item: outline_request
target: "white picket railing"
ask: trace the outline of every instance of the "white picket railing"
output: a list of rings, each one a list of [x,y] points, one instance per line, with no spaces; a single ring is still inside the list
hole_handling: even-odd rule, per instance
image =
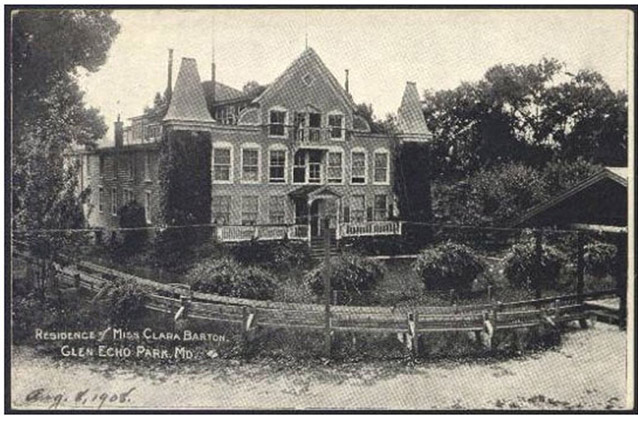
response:
[[[256,240],[278,240],[286,238],[297,240],[309,240],[309,226],[305,224],[301,225],[283,226],[218,226],[216,229],[216,236],[219,241],[224,242],[234,242]],[[398,235],[402,234],[402,223],[394,221],[374,221],[376,222],[353,223],[341,223],[338,237],[378,236],[389,235]]]
[[[343,237],[371,236],[388,235],[400,235],[402,232],[402,223],[394,221],[374,221],[376,222],[353,223],[343,223],[340,227],[340,235]]]

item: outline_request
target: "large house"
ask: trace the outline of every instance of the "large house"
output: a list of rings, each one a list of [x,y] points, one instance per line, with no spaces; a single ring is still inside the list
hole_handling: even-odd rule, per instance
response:
[[[173,90],[171,84],[172,53],[169,62],[168,110],[161,117],[141,116],[133,119],[127,128],[119,119],[115,124],[115,146],[82,152],[82,186],[91,188],[90,202],[85,206],[90,227],[117,227],[119,207],[133,199],[145,207],[148,224],[157,223],[160,214],[159,201],[158,159],[162,135],[170,131],[205,133],[210,142],[210,222],[216,227],[216,236],[223,241],[283,238],[310,239],[321,234],[322,222],[328,218],[335,237],[370,235],[399,234],[402,226],[395,220],[399,212],[393,186],[395,172],[393,154],[397,144],[408,142],[427,143],[431,135],[426,127],[415,83],[407,83],[398,115],[398,135],[372,133],[368,121],[355,113],[355,104],[348,91],[337,80],[312,48],[308,48],[270,85],[243,92],[216,82],[213,63],[210,81],[201,82],[196,60],[183,57]]]

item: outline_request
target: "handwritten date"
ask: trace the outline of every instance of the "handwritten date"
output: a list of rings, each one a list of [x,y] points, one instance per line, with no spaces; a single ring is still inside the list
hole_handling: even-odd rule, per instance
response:
[[[56,392],[48,391],[44,388],[40,388],[33,390],[26,395],[26,403],[49,403],[48,409],[56,409],[64,405],[96,407],[100,410],[105,404],[126,403],[131,402],[131,393],[137,388],[133,387],[128,390],[123,392],[97,392],[87,388],[70,394],[63,392]]]

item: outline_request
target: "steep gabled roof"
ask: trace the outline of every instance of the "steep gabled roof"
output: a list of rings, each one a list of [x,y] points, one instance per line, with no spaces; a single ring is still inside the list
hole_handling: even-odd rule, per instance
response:
[[[398,128],[401,133],[407,135],[419,135],[432,136],[426,124],[415,82],[407,82],[404,92],[401,105],[398,110]]]
[[[175,84],[168,110],[164,120],[203,121],[212,121],[207,105],[197,68],[196,60],[192,58],[183,58]]]
[[[354,109],[355,105],[351,97],[346,92],[323,62],[318,55],[313,49],[308,47],[304,51],[273,83],[269,85],[267,89],[258,97],[253,102],[259,103],[265,100],[275,93],[278,92],[291,76],[297,73],[297,69],[308,64],[316,68],[333,89],[336,94],[341,98],[350,109]]]
[[[531,219],[560,204],[572,199],[577,194],[599,183],[604,180],[611,180],[626,188],[628,184],[628,172],[626,167],[606,167],[593,175],[572,187],[560,193],[546,201],[530,209],[522,216],[511,223],[510,226],[514,227],[518,226]]]
[[[215,103],[220,102],[231,101],[243,97],[245,94],[241,91],[219,82],[215,82]],[[204,91],[205,97],[209,102],[212,98],[212,81],[208,80],[201,83]]]

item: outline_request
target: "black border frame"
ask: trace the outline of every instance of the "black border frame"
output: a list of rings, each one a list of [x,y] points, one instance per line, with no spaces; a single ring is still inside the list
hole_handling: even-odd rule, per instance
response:
[[[4,376],[4,414],[82,414],[253,414],[475,414],[480,415],[511,414],[638,414],[638,395],[636,391],[638,376],[638,368],[634,360],[634,405],[633,409],[613,410],[531,410],[526,409],[508,410],[476,409],[456,410],[452,409],[392,410],[375,410],[355,409],[349,410],[323,409],[274,409],[270,410],[232,409],[114,409],[42,410],[16,409],[11,406],[11,338],[8,334],[11,330],[11,283],[7,282],[11,277],[11,178],[11,103],[9,94],[11,90],[11,44],[12,36],[11,15],[13,11],[28,9],[127,9],[131,10],[142,9],[281,9],[398,9],[511,10],[625,10],[633,12],[634,31],[633,46],[635,60],[638,41],[638,5],[410,5],[406,4],[394,5],[301,5],[231,5],[92,5],[4,5],[5,43],[4,67],[5,71],[5,112],[4,123],[5,147],[4,151],[5,169],[5,189],[4,250],[5,260],[4,277],[4,351],[5,355]],[[638,80],[635,66],[633,79],[634,85],[634,112],[637,104]],[[638,341],[636,326],[638,319],[634,311],[634,358]],[[634,141],[638,136],[638,116],[634,113]],[[634,171],[638,163],[637,154],[634,149]],[[634,305],[638,299],[638,295],[634,287]],[[638,192],[634,183],[634,199]],[[634,286],[637,277],[634,273]]]

